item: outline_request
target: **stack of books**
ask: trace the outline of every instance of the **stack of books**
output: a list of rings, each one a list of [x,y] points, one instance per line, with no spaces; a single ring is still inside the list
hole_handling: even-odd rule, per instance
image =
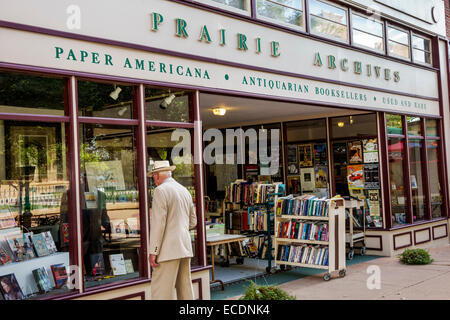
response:
[[[286,262],[316,265],[324,266],[328,266],[329,252],[328,247],[315,246],[309,245],[279,245],[277,253],[277,260]]]
[[[329,239],[328,224],[323,222],[305,222],[289,220],[291,221],[280,222],[277,228],[277,238],[292,239],[306,240],[317,241],[328,241]]]
[[[318,198],[313,195],[305,195],[297,197],[290,196],[286,197],[282,197],[278,198],[276,209],[277,216],[284,215],[309,216],[318,216],[327,217],[329,209],[328,202],[325,198]]]

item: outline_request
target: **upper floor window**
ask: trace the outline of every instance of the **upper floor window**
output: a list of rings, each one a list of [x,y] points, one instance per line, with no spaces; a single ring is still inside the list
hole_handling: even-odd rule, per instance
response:
[[[431,40],[417,35],[412,34],[413,56],[413,61],[416,62],[428,64],[431,64]]]
[[[409,33],[400,29],[390,26],[387,28],[388,32],[388,47],[389,55],[396,56],[401,58],[410,59],[410,50]]]
[[[250,10],[250,1],[252,0],[199,0],[194,1],[200,3],[220,8],[221,9],[235,12],[239,14],[250,16],[251,15]]]
[[[245,0],[212,0],[212,1],[227,5],[232,7],[240,9],[245,10]]]
[[[318,0],[309,0],[310,22],[311,32],[316,34],[328,36],[340,41],[348,41],[348,27],[347,10]]]
[[[304,25],[303,0],[257,0],[257,14],[261,16],[275,20],[278,22],[285,23],[290,26],[303,27]]]
[[[363,17],[357,14],[352,14],[352,40],[353,44],[374,50],[384,52],[384,40],[383,23],[369,18]]]

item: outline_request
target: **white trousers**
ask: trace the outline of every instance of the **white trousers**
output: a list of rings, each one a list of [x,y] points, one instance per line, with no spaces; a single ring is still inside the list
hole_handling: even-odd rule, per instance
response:
[[[194,300],[190,264],[191,258],[183,258],[181,259],[177,259],[159,262],[159,267],[153,268],[151,283],[151,294],[152,300]]]

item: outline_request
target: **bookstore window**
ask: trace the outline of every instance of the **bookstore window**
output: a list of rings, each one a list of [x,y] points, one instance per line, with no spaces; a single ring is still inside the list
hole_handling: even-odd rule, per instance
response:
[[[412,36],[413,58],[414,63],[415,62],[427,64],[431,64],[432,63],[431,58],[432,57],[431,52],[431,40],[414,34]]]
[[[384,26],[382,22],[353,13],[351,16],[352,18],[352,40],[353,44],[359,46],[380,52],[384,52]]]
[[[0,113],[14,113],[40,115],[50,115],[65,116],[64,93],[64,80],[55,78],[8,72],[0,72]]]
[[[68,292],[67,283],[67,268],[71,265],[70,256],[70,241],[69,232],[73,232],[71,223],[70,208],[68,201],[70,163],[68,161],[68,126],[64,123],[49,123],[0,120],[0,272],[0,290],[4,300],[28,299],[39,298]]]
[[[381,202],[380,170],[379,161],[379,155],[376,114],[370,114],[356,115],[334,118],[330,120],[331,128],[332,154],[333,164],[335,193],[344,196],[351,196],[364,201],[364,212],[357,212],[356,223],[358,227],[362,226],[364,220],[362,214],[364,214],[367,227],[372,228],[376,227],[379,228],[383,226]]]
[[[139,252],[141,245],[141,233],[139,203],[139,196],[137,182],[135,127],[125,126],[98,124],[80,124],[80,152],[82,219],[85,287],[92,287],[122,280],[134,279],[139,277]]]
[[[179,183],[189,190],[195,206],[196,202],[194,167],[191,140],[193,133],[193,129],[173,128],[152,126],[147,128],[147,151],[149,163],[148,170],[150,171],[154,161],[168,160],[171,165],[175,165],[176,169],[172,173],[172,177]],[[190,231],[191,235],[192,247],[194,256],[191,260],[191,265],[198,265],[199,252],[197,233],[197,228]],[[151,178],[149,178],[149,203],[151,207],[153,193],[156,186]]]
[[[286,169],[287,177],[287,194],[314,194],[319,197],[329,197],[329,185],[327,141],[326,131],[326,119],[316,119],[314,120],[307,120],[295,122],[289,122],[285,124],[286,130],[286,151],[287,165]]]
[[[189,108],[189,94],[185,91],[180,91],[168,89],[146,88],[145,91],[145,104],[146,120],[159,121],[186,122],[191,122]]]
[[[281,23],[286,24],[291,27],[297,27],[304,28],[304,15],[303,0],[257,0],[257,12],[258,16],[259,16],[273,20],[277,23]]]
[[[77,84],[78,88],[78,95],[79,115],[86,117],[114,118],[121,119],[129,119],[136,118],[136,114],[133,114],[132,101],[132,87],[121,84],[112,84],[84,81],[79,80]]]
[[[409,32],[390,26],[387,27],[388,45],[388,54],[394,56],[410,60],[410,47]]]
[[[348,28],[347,9],[342,8],[319,0],[309,0],[309,5],[310,27],[312,33],[328,37],[331,37],[336,40],[341,41],[348,42]]]

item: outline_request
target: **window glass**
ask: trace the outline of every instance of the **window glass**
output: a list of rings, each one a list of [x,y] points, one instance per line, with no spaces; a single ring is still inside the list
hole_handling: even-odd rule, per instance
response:
[[[356,44],[380,51],[384,51],[383,30],[383,24],[379,22],[353,14],[352,17],[352,28],[353,42]]]
[[[326,139],[326,119],[316,119],[314,120],[309,120],[294,122],[290,122],[285,124],[287,133],[287,142],[292,142],[313,140],[320,139]]]
[[[417,117],[407,117],[407,121],[408,133],[409,136],[420,136],[422,135],[421,122],[421,118]]]
[[[407,208],[406,205],[407,201],[404,183],[404,168],[403,164],[404,156],[404,140],[396,138],[388,138],[388,155],[389,163],[390,183],[391,199],[392,217],[393,225],[406,224],[406,212]]]
[[[410,59],[409,40],[409,36],[408,32],[403,31],[396,29],[392,27],[388,27],[389,52],[389,54],[398,56]]]
[[[172,177],[178,182],[188,189],[192,196],[193,201],[195,206],[196,203],[194,165],[192,153],[187,153],[192,150],[191,139],[193,132],[192,130],[179,128],[152,127],[147,128],[147,148],[149,163],[148,168],[150,171],[153,161],[168,160],[171,165],[176,165],[176,169],[172,173]],[[194,256],[191,260],[191,265],[198,265],[199,250],[197,240],[197,230],[191,230],[192,247],[194,251]],[[153,193],[156,186],[151,178],[149,178],[149,199],[150,207]],[[176,148],[181,143],[187,148],[184,149]]]
[[[70,163],[68,157],[68,127],[63,123],[49,123],[0,120],[0,283],[0,298],[7,300],[42,298],[68,292],[67,281],[68,267],[72,264],[70,259],[71,243],[69,234],[77,231],[72,230],[70,202],[74,201],[69,191]]]
[[[383,37],[383,24],[380,22],[367,18],[361,16],[356,14],[352,14],[352,28],[354,28],[364,32],[367,33],[374,35],[374,36]]]
[[[439,173],[439,141],[427,141],[428,165],[430,185],[431,202],[432,218],[437,218],[441,217],[442,213],[442,204],[441,177]]]
[[[425,218],[426,207],[425,205],[426,201],[425,197],[423,180],[422,169],[423,164],[421,155],[423,143],[423,140],[414,140],[409,140],[410,174],[410,179],[412,195],[413,213],[413,221],[419,221]]]
[[[395,42],[409,46],[409,44],[408,33],[404,31],[399,30],[392,27],[388,27],[388,39]]]
[[[146,100],[145,104],[146,120],[161,121],[188,122],[190,121],[189,105],[189,95],[185,91],[181,91],[161,89],[156,89],[146,88],[145,91]]]
[[[303,25],[303,9],[302,0],[257,0],[257,13],[262,16],[280,21],[286,23],[302,27]]]
[[[139,198],[137,182],[136,153],[134,128],[129,126],[117,126],[97,124],[80,124],[80,153],[82,218],[84,267],[85,271],[85,287],[91,287],[118,281],[131,279],[139,277],[139,250],[141,246],[140,236],[141,232],[139,208]]]
[[[414,62],[419,62],[424,63],[431,64],[431,53],[415,49],[413,51],[413,56]]]
[[[403,133],[403,129],[402,116],[399,115],[387,114],[386,115],[387,134],[395,134],[402,135]]]
[[[436,119],[426,119],[426,133],[427,137],[435,137],[439,136],[437,127],[438,123]]]
[[[352,38],[354,43],[372,49],[380,51],[384,51],[384,45],[383,38],[377,37],[367,33],[362,32],[358,30],[355,29],[351,32],[353,32],[353,38]]]
[[[309,0],[310,12],[311,32],[326,35],[331,36],[342,41],[348,39],[347,21],[347,11],[331,5],[325,3],[317,0]]]
[[[245,0],[212,0],[212,1],[223,4],[236,8],[244,10],[245,8]]]
[[[415,62],[418,62],[430,64],[431,62],[431,40],[420,37],[416,35],[412,35],[413,53],[413,57]]]
[[[367,114],[365,115],[360,115],[348,116],[344,117],[332,118],[332,124],[331,137],[335,139],[336,138],[341,138],[363,136],[377,136],[377,129],[376,114]]]
[[[0,72],[0,113],[14,113],[31,114],[54,115],[64,116],[65,112],[64,101],[64,80],[52,78],[15,73],[5,72]]]
[[[87,117],[97,117],[110,118],[131,119],[132,117],[132,87],[120,84],[113,84],[99,83],[87,81],[78,81],[78,95],[79,115]]]

